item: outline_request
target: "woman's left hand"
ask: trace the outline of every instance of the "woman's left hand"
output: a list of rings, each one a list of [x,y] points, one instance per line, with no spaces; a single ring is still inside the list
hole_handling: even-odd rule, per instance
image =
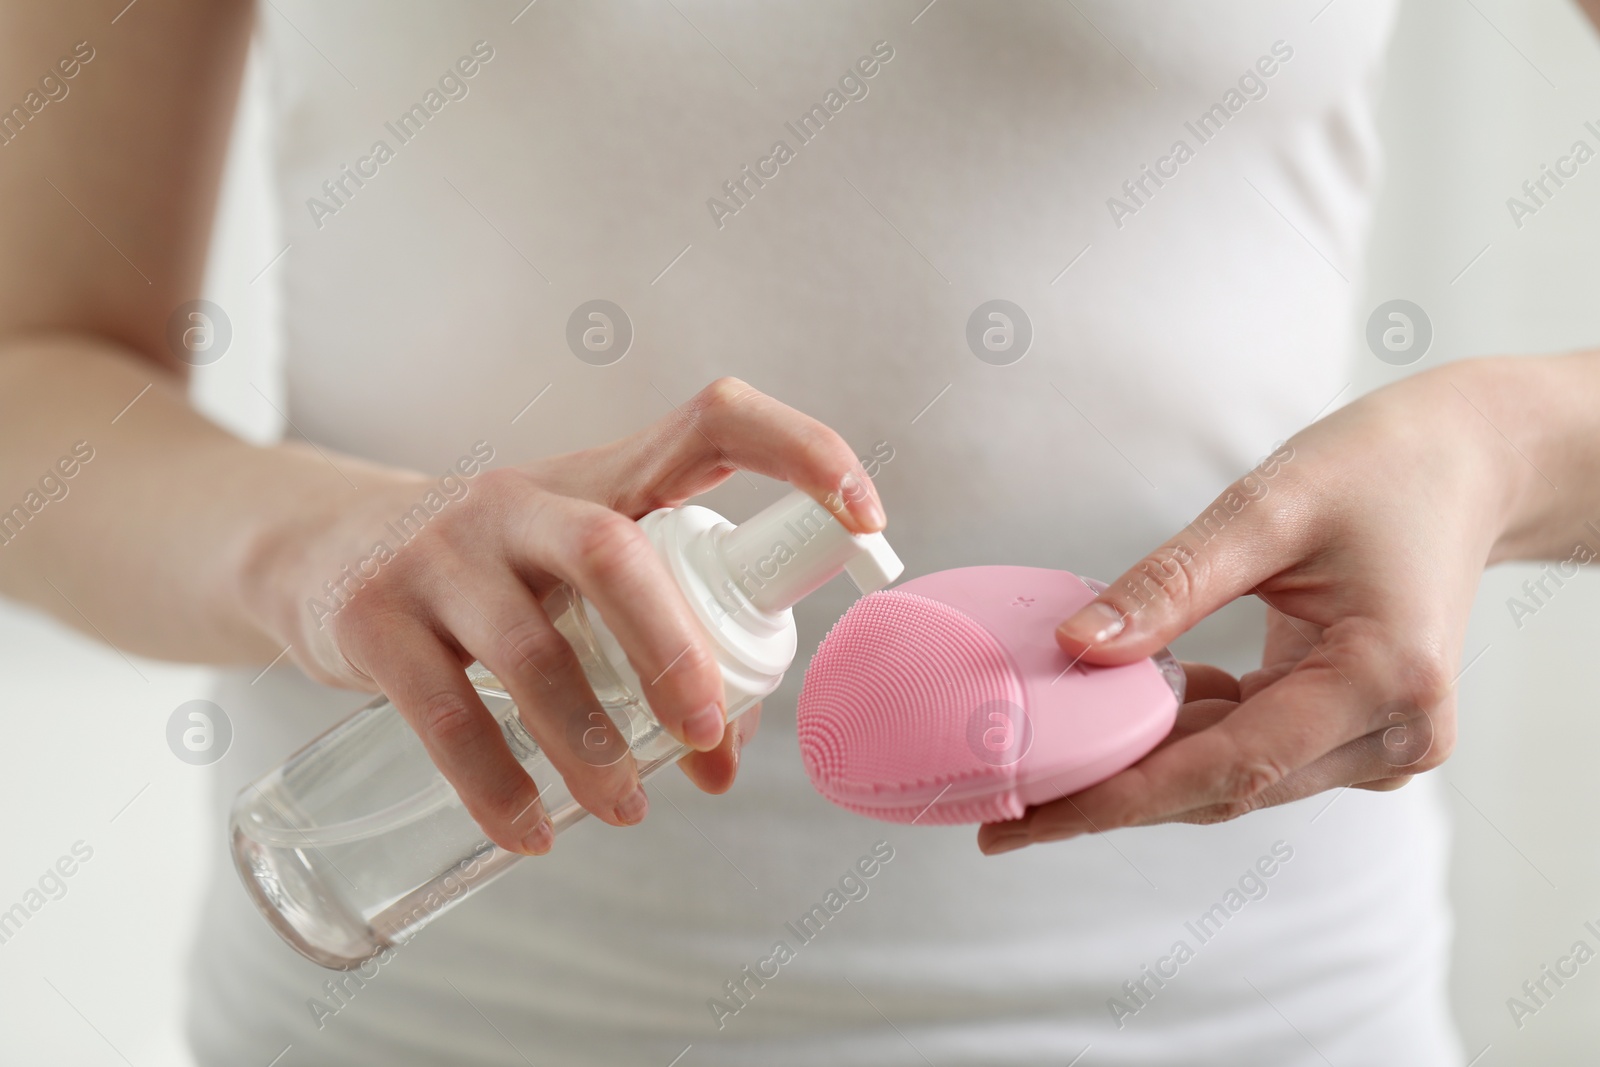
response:
[[[1138,764],[1089,789],[1027,811],[1021,819],[981,827],[978,844],[987,854],[1114,828],[1165,822],[1213,823],[1343,785],[1385,791],[1443,763],[1455,743],[1456,679],[1468,617],[1485,565],[1504,556],[1501,539],[1531,492],[1529,462],[1487,421],[1497,364],[1452,364],[1381,389],[1302,431],[1223,494],[1199,519],[1153,552],[1057,629],[1066,653],[1097,665],[1123,664],[1148,656],[1236,597],[1253,594],[1268,605],[1269,622],[1261,668],[1236,680],[1218,668],[1187,664],[1189,692],[1172,735]]]

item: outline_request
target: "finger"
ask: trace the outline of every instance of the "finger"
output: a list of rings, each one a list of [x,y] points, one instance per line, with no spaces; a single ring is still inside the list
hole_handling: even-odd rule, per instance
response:
[[[1264,494],[1264,483],[1246,477],[1223,493],[1196,521],[1152,552],[1057,628],[1057,640],[1069,654],[1097,664],[1123,664],[1153,654],[1206,616],[1310,553],[1320,528],[1311,515],[1287,506],[1279,497]]]
[[[1220,698],[1203,698],[1198,700],[1187,701],[1179,708],[1171,731],[1157,745],[1153,751],[1159,750],[1216,725],[1239,706],[1237,701]],[[978,838],[980,849],[989,855],[1030,844],[1031,824],[1036,809],[1031,809],[1020,819],[980,826]],[[1192,668],[1198,666],[1185,663],[1185,670],[1190,673],[1189,685],[1193,686],[1195,678]],[[1201,685],[1216,684],[1212,679],[1205,679]],[[1068,797],[1052,803],[1067,804]]]
[[[1333,671],[1301,669],[1209,728],[1154,754],[1126,772],[1073,797],[1038,808],[1014,823],[996,826],[979,839],[987,851],[1003,851],[1036,841],[1069,837],[1090,830],[1173,821],[1217,822],[1346,784],[1396,789],[1405,777],[1439,766],[1454,748],[1454,697],[1436,680],[1414,682],[1419,699],[1390,700],[1373,707],[1347,679],[1343,689],[1330,679]],[[1341,728],[1356,735],[1332,746],[1327,743]],[[1306,754],[1326,745],[1326,750],[1311,759]]]
[[[1372,705],[1335,668],[1306,666],[1232,712],[1215,725],[1157,750],[1130,768],[1074,796],[1039,807],[991,837],[1013,838],[1021,831],[1025,843],[1160,821],[1193,809],[1219,807],[1238,815],[1261,805],[1287,776],[1364,733]]]
[[[1331,789],[1349,786],[1381,791],[1401,787],[1412,775],[1440,766],[1453,748],[1455,736],[1454,698],[1448,695],[1436,700],[1431,711],[1408,699],[1384,701],[1374,710],[1359,701],[1342,707],[1307,705],[1308,710],[1345,721],[1356,736],[1298,767],[1252,796],[1209,801],[1191,809],[1137,822],[1141,824],[1176,821],[1206,823],[1225,821],[1257,809],[1293,802]],[[1238,706],[1256,715],[1266,700],[1252,700]],[[1335,686],[1331,695],[1353,699],[1350,685],[1341,694]],[[1282,700],[1281,693],[1274,692],[1271,697]]]
[[[616,499],[603,501],[619,511],[635,516],[661,506],[674,506],[720,483],[738,468],[786,481],[821,502],[852,532],[862,533],[882,530],[887,522],[876,490],[851,447],[828,426],[731,377],[713,382],[668,417],[619,443],[613,461]]]
[[[462,586],[446,578],[450,585],[434,609],[445,628],[506,686],[516,704],[521,720],[579,805],[615,826],[633,825],[643,819],[648,807],[628,745],[597,699],[570,644],[551,623],[530,591],[518,581],[502,581],[490,587],[481,581]]]
[[[359,668],[375,681],[421,740],[431,760],[455,790],[467,810],[492,842],[510,851],[536,855],[550,851],[554,833],[541,803],[536,785],[512,755],[497,724],[466,677],[460,658],[448,648],[440,637],[410,618],[391,621],[379,647],[355,650]]]
[[[1034,821],[1038,811],[1054,806],[1071,807],[1076,803],[1070,796],[1027,811],[1022,818],[980,826],[978,834],[978,845],[985,854],[997,854],[1033,843]],[[1153,751],[1159,750],[1216,725],[1239,706],[1236,701],[1216,698],[1207,698],[1187,702],[1179,708],[1171,732],[1158,743]],[[1063,837],[1075,836],[1067,832]]]
[[[1218,724],[1239,706],[1238,701],[1216,698],[1185,702],[1178,711],[1172,730],[1156,747],[1164,747]]]
[[[1436,747],[1449,743],[1441,735],[1445,719],[1421,713],[1401,723],[1392,721],[1392,713],[1378,716],[1378,722],[1390,722],[1325,754],[1305,767],[1296,770],[1255,798],[1252,809],[1290,803],[1331,790],[1347,787],[1375,791],[1388,791],[1400,788],[1412,779],[1415,771],[1435,765]],[[1159,821],[1204,824],[1226,821],[1243,813],[1234,805],[1220,804],[1192,809]]]
[[[646,703],[669,733],[696,750],[714,749],[724,734],[725,711],[721,671],[706,633],[657,551],[637,524],[614,511],[588,501],[534,490],[529,505],[531,514],[512,550],[514,562],[559,576],[592,603],[639,678]],[[535,581],[539,575],[529,571],[524,580]]]
[[[683,757],[679,764],[683,771],[697,787],[708,794],[719,795],[731,788],[736,777],[743,747],[753,737],[758,729],[761,709],[758,705],[746,711],[730,725],[718,747],[708,752],[693,752]]]
[[[1240,698],[1240,682],[1230,673],[1212,665],[1185,661],[1180,664],[1185,671],[1186,679],[1184,698],[1186,702],[1214,699],[1238,702]]]

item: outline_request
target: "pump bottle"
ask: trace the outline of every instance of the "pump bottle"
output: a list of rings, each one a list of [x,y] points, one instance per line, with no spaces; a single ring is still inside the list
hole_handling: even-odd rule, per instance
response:
[[[525,857],[489,843],[393,704],[381,696],[240,792],[230,815],[231,848],[238,873],[259,910],[292,947],[321,966],[349,970],[393,948]],[[791,606],[843,570],[863,594],[894,582],[903,566],[881,534],[851,534],[820,504],[796,490],[736,528],[712,510],[693,505],[651,512],[638,521],[696,613],[720,665],[729,722],[776,689],[796,654],[796,631]],[[642,780],[691,751],[663,730],[642,696],[644,688],[604,620],[576,590],[562,585],[544,597],[544,610],[575,651],[589,683],[635,758]],[[498,722],[514,755],[536,783],[557,836],[586,815],[525,727],[504,685],[476,662],[467,675]]]

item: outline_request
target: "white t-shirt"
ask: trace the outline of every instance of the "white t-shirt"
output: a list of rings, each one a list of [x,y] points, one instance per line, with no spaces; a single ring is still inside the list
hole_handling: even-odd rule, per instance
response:
[[[1393,0],[1269,3],[770,3],[396,5],[279,0],[262,14],[278,114],[277,169],[290,249],[273,274],[284,290],[291,421],[321,444],[438,473],[482,439],[505,464],[613,439],[666,414],[719,374],[733,374],[836,427],[861,454],[893,452],[876,477],[908,575],[986,562],[1055,566],[1110,579],[1187,522],[1231,480],[1345,393],[1355,291],[1379,162],[1370,109]],[[881,825],[830,807],[804,779],[792,726],[802,661],[770,700],[733,792],[704,798],[674,772],[654,780],[651,818],[626,832],[589,821],[426,930],[366,981],[319,970],[295,956],[254,912],[222,855],[196,958],[191,1029],[202,1063],[335,1063],[796,1065],[1459,1064],[1446,1006],[1445,824],[1434,788],[1329,794],[1217,826],[1139,828],[985,859],[971,829]],[[217,698],[236,722],[235,748],[220,766],[216,838],[233,792],[363,701],[279,667],[225,678]],[[1178,648],[1242,671],[1259,660],[1260,607],[1239,605]],[[622,307],[633,334],[624,358],[568,347],[569,318],[596,298]],[[790,928],[876,848],[875,874],[809,939]],[[811,649],[851,598],[840,581],[798,608],[802,648]],[[781,487],[735,476],[706,501],[738,521],[777,496]],[[1008,340],[978,307],[999,298],[1022,308]]]

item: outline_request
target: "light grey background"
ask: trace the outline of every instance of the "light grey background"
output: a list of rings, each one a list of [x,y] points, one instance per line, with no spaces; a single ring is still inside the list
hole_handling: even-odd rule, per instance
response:
[[[0,949],[0,989],[6,1062],[72,1065],[189,1063],[181,1044],[182,964],[199,899],[202,851],[224,843],[200,840],[206,769],[180,763],[165,746],[164,724],[177,704],[207,694],[204,671],[124,658],[31,612],[0,604],[0,706],[7,729],[0,757],[0,804],[8,814],[0,878],[0,910],[10,906],[80,838],[95,850],[55,900]],[[1568,0],[1406,0],[1391,57],[1383,123],[1390,164],[1363,309],[1400,296],[1420,304],[1434,321],[1434,347],[1416,368],[1393,368],[1359,351],[1353,395],[1443,361],[1476,354],[1551,352],[1600,343],[1600,160],[1593,161],[1518,231],[1504,201],[1580,137],[1599,147],[1583,120],[1600,121],[1600,45]],[[1511,565],[1486,576],[1466,644],[1467,670],[1460,681],[1461,741],[1444,772],[1456,822],[1453,888],[1459,928],[1453,988],[1458,1021],[1475,1064],[1589,1065],[1600,1036],[1600,961],[1591,962],[1518,1030],[1505,1002],[1581,937],[1600,948],[1582,922],[1600,922],[1600,857],[1593,846],[1600,793],[1594,769],[1600,742],[1592,680],[1600,633],[1600,581],[1584,573],[1518,629],[1505,603],[1538,568]],[[254,70],[238,132],[206,296],[229,310],[234,347],[219,364],[195,371],[196,397],[213,416],[259,441],[277,433],[273,269],[265,269],[282,248],[267,207],[264,117]],[[1341,17],[1335,0],[1317,18]]]

